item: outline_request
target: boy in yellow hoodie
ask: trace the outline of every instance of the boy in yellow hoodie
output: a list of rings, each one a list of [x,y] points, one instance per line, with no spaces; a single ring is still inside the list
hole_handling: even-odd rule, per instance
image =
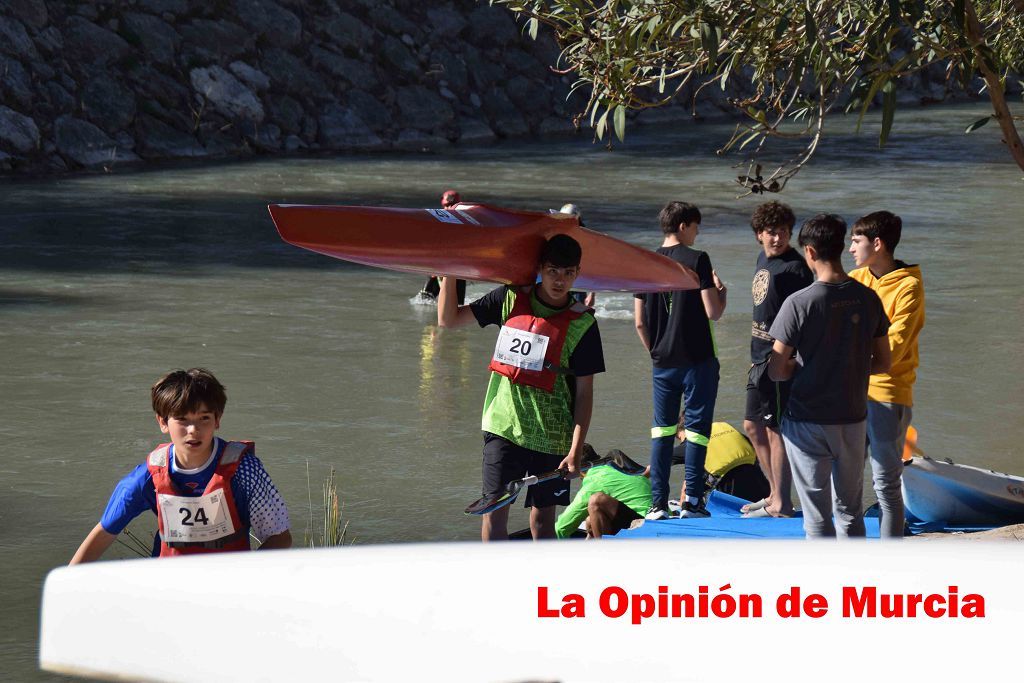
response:
[[[880,505],[880,529],[882,538],[902,538],[904,530],[904,506],[901,493],[902,455],[907,429],[911,420],[914,382],[919,361],[918,338],[925,321],[925,296],[920,268],[895,259],[894,252],[901,236],[902,220],[889,211],[877,211],[861,218],[853,224],[850,251],[858,268],[850,273],[850,277],[874,290],[881,300],[890,324],[888,335],[892,358],[889,372],[871,375],[869,383],[867,429],[873,477],[873,486]]]

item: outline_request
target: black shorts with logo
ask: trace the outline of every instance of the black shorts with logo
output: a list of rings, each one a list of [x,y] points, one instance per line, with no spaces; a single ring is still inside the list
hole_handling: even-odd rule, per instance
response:
[[[792,381],[775,382],[770,379],[767,372],[768,360],[761,363],[753,365],[748,372],[748,378],[746,398],[745,419],[749,421],[758,423],[775,431],[779,430],[780,418],[785,410],[789,398]]]
[[[482,495],[486,497],[499,494],[504,491],[508,483],[523,478],[528,475],[540,475],[556,470],[565,456],[534,451],[520,446],[494,434],[484,432],[483,461],[482,469],[483,479]],[[568,480],[557,478],[550,481],[538,483],[528,487],[525,497],[525,507],[543,508],[558,505],[567,506],[570,501]]]

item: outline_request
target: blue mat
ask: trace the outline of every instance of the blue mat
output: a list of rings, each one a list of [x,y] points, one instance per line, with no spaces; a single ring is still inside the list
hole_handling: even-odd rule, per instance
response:
[[[739,508],[749,501],[716,491],[707,500],[707,508],[712,517],[697,519],[675,519],[647,521],[637,529],[624,530],[609,538],[622,539],[653,538],[657,537],[720,538],[785,538],[804,539],[803,521],[799,511],[794,518],[743,518]],[[870,538],[879,538],[879,519],[865,516],[866,535]]]

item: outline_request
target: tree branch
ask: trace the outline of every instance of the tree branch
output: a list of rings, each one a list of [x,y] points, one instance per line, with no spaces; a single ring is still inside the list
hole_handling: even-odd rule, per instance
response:
[[[1000,125],[1005,143],[1008,147],[1012,156],[1020,168],[1024,171],[1024,145],[1014,123],[1014,119],[1006,100],[1002,82],[998,74],[991,69],[985,52],[987,48],[984,35],[972,0],[965,0],[965,7],[968,38],[974,49],[976,65],[986,83],[987,88],[994,111],[994,117]],[[1015,8],[1024,5],[1024,0],[1015,0]]]

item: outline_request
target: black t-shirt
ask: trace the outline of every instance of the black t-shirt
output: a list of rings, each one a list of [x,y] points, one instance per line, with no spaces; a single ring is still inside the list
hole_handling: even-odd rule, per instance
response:
[[[595,320],[583,335],[569,357],[569,367],[575,376],[587,376],[605,372],[603,349],[597,321]],[[507,293],[516,290],[505,285],[494,289],[470,305],[478,324],[482,327],[502,324],[502,312]],[[574,383],[569,381],[570,388],[574,389]]]
[[[669,257],[696,272],[699,282],[699,290],[683,290],[671,292],[636,294],[644,303],[644,322],[649,335],[653,365],[660,368],[683,367],[701,362],[715,355],[713,334],[700,292],[714,286],[710,258],[706,253],[683,245],[657,248],[658,253]]]
[[[752,318],[751,361],[755,364],[763,363],[769,357],[774,341],[768,332],[785,299],[793,293],[813,284],[814,278],[803,257],[796,249],[791,248],[778,257],[767,257],[762,250],[758,257],[756,268],[752,283],[753,313]]]

